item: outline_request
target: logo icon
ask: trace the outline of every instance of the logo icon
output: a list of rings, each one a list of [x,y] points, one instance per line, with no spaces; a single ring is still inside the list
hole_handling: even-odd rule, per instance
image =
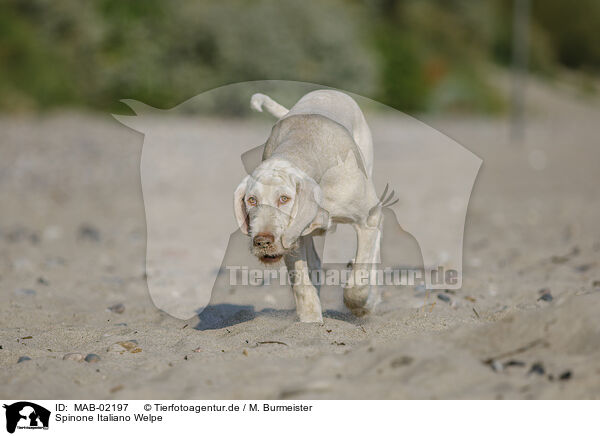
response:
[[[6,410],[6,428],[9,433],[14,433],[16,429],[48,429],[50,416],[51,412],[43,407],[31,402],[22,401],[7,405],[2,405]]]
[[[232,211],[232,196],[243,177],[251,175],[261,163],[272,131],[278,125],[276,121],[253,113],[251,107],[256,108],[251,96],[268,95],[294,108],[304,95],[324,89],[321,85],[283,81],[255,81],[227,85],[202,93],[168,110],[160,110],[133,100],[122,100],[136,115],[114,115],[117,120],[144,135],[140,169],[147,235],[145,275],[152,300],[158,308],[179,319],[191,319],[219,298],[213,294],[234,287],[226,272],[232,268],[256,270],[256,259],[252,259],[248,249],[248,239]],[[394,109],[355,94],[345,93],[357,103],[370,126],[376,159],[369,158],[373,163],[373,185],[377,194],[384,193],[380,198],[384,216],[379,259],[372,263],[379,265],[375,273],[384,273],[386,267],[400,274],[415,269],[426,289],[460,289],[462,285],[463,259],[463,237],[470,197],[482,160],[460,144],[431,127]],[[358,251],[351,244],[357,240],[348,223],[341,223],[338,230],[315,237],[315,253],[327,270],[351,268]],[[327,180],[339,180],[338,172],[365,171],[365,158],[354,143],[353,154],[339,154],[338,166],[332,166]],[[341,106],[299,107],[297,114],[318,116],[349,130],[337,115]],[[237,121],[217,121],[225,108],[240,108]],[[274,101],[276,111],[287,109]],[[199,119],[191,118],[189,114],[198,114]],[[274,263],[280,258],[271,256]]]

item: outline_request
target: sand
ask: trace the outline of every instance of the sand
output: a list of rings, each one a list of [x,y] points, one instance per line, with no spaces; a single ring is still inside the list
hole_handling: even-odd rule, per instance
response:
[[[181,321],[157,310],[150,299],[145,278],[146,225],[139,170],[142,136],[122,126],[107,115],[58,113],[35,117],[5,115],[0,120],[0,244],[0,394],[1,398],[54,399],[65,398],[126,399],[138,398],[197,399],[335,399],[339,398],[462,399],[600,398],[600,208],[598,192],[600,152],[600,112],[597,101],[577,99],[568,91],[537,85],[530,90],[531,105],[525,143],[510,144],[507,120],[475,118],[428,118],[427,123],[458,141],[484,160],[469,206],[464,242],[464,287],[454,292],[428,292],[414,288],[386,289],[375,313],[359,320],[346,312],[341,303],[341,289],[328,289],[322,294],[326,311],[323,325],[300,324],[294,320],[289,289],[261,287],[245,291],[231,287],[217,288],[209,308],[198,317]],[[183,118],[170,121],[174,130],[197,128],[199,122],[219,141],[237,146],[240,152],[261,142],[251,121]],[[406,132],[385,118],[374,118],[371,127],[392,139]],[[93,363],[62,360],[65,353],[99,354],[101,361]],[[213,225],[216,233],[230,231],[209,214],[198,225]],[[415,244],[409,240],[403,250],[408,258],[414,258]],[[138,342],[128,350],[112,344],[131,340]],[[125,306],[121,314],[106,309],[117,302]],[[232,195],[225,190],[215,189],[215,195]],[[17,363],[20,356],[30,356],[30,361]]]

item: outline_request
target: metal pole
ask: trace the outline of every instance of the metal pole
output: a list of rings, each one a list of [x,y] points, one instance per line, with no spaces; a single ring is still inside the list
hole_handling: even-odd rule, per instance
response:
[[[511,108],[511,138],[513,142],[523,142],[525,135],[525,98],[529,51],[529,31],[530,9],[530,0],[514,0],[512,61],[512,85]]]

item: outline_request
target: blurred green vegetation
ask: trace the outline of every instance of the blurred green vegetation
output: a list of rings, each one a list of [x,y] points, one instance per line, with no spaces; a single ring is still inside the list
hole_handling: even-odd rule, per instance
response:
[[[370,97],[405,111],[462,111],[497,112],[505,105],[492,81],[490,65],[510,65],[513,0],[278,0],[170,1],[148,0],[0,0],[0,110],[14,112],[70,106],[119,111],[121,98],[137,99],[155,107],[167,108],[214,87],[241,81],[272,79],[306,81],[336,87]],[[565,67],[594,76],[600,69],[600,0],[532,0],[531,69],[550,77]]]

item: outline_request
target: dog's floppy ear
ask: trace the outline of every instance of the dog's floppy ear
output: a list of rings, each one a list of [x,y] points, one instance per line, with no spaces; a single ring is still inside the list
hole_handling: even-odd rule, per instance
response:
[[[238,186],[235,191],[234,196],[234,211],[238,226],[244,234],[248,235],[248,215],[244,199],[246,193],[247,185],[248,180],[250,176],[246,176]]]
[[[318,205],[321,203],[321,190],[318,184],[311,178],[305,176],[297,179],[296,186],[296,197],[292,211],[292,217],[289,225],[282,237],[282,244],[285,249],[290,248],[299,237],[310,233],[318,227],[324,227],[328,224],[329,217],[328,213]]]

